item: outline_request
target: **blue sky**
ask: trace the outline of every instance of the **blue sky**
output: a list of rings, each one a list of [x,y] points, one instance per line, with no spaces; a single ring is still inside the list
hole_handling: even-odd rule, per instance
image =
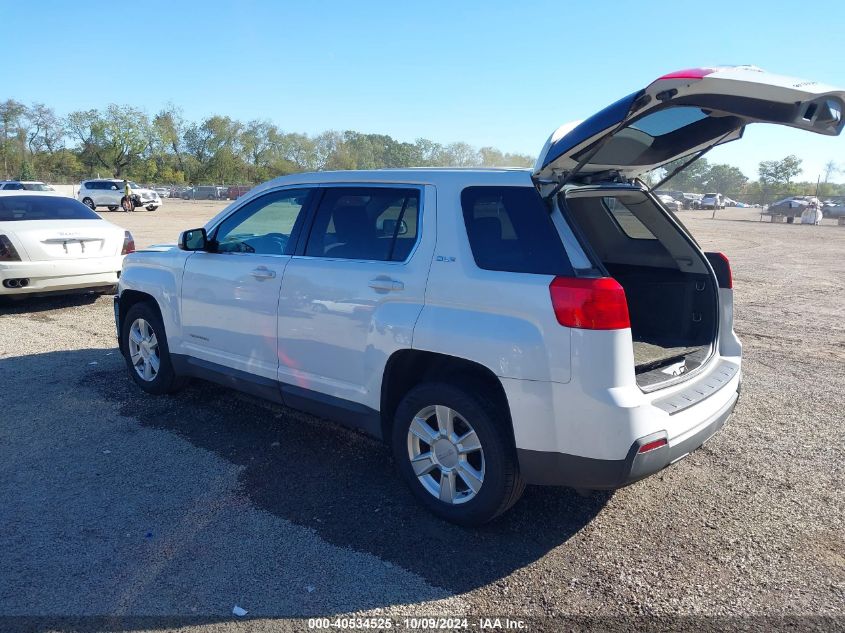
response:
[[[131,103],[153,114],[169,101],[182,107],[189,120],[217,113],[240,119],[270,119],[287,131],[314,133],[330,129],[385,133],[403,141],[423,137],[442,142],[461,141],[536,155],[548,135],[561,123],[585,117],[668,71],[702,65],[748,63],[776,72],[845,87],[845,64],[840,45],[845,37],[845,1],[816,0],[788,10],[762,0],[687,2],[446,2],[217,2],[26,2],[2,1],[3,31],[0,47],[4,66],[0,97],[48,103],[61,114],[79,109],[100,108],[111,102]],[[758,161],[795,153],[804,160],[805,178],[814,180],[828,159],[845,165],[845,137],[830,138],[790,129],[751,125],[742,141],[712,151],[709,160],[733,163],[754,178]],[[121,28],[132,32],[135,38],[129,45],[117,42]]]

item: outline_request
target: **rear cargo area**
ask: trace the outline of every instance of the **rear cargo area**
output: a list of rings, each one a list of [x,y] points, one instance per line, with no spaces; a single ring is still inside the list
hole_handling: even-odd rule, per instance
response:
[[[692,371],[706,361],[712,352],[717,330],[718,296],[716,282],[700,253],[689,242],[667,213],[656,204],[641,190],[577,191],[566,195],[566,215],[585,243],[585,251],[598,269],[617,280],[625,290],[631,323],[637,382],[643,389],[651,389]]]

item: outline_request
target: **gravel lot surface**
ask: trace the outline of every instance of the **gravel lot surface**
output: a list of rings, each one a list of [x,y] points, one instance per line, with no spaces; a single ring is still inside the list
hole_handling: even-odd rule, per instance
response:
[[[845,323],[845,227],[777,225],[757,221],[759,211],[728,209],[711,221],[709,212],[681,212],[682,219],[705,248],[724,251],[732,260],[736,297],[736,328],[745,345],[744,392],[731,422],[702,449],[658,475],[620,491],[584,499],[567,489],[531,488],[507,516],[479,530],[466,530],[442,523],[416,506],[396,475],[386,447],[335,425],[199,381],[174,397],[145,397],[129,380],[116,347],[110,295],[48,298],[0,306],[0,612],[4,616],[205,616],[208,629],[274,630],[306,628],[304,622],[285,624],[271,618],[354,613],[520,615],[829,615],[828,627],[845,623]],[[158,213],[102,214],[133,232],[139,246],[175,241],[178,230],[202,225],[223,203],[167,201]],[[82,620],[97,628],[170,629],[164,620]],[[230,615],[235,604],[260,619],[243,622]],[[24,621],[7,620],[0,630]]]

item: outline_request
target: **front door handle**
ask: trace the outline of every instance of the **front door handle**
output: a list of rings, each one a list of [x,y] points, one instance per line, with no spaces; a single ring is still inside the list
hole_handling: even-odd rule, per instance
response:
[[[404,289],[404,283],[400,281],[392,279],[388,277],[377,277],[369,281],[369,287],[377,291],[381,292],[400,291]]]
[[[270,269],[263,266],[257,268],[252,270],[251,273],[253,277],[259,280],[270,279],[276,277],[276,272]]]

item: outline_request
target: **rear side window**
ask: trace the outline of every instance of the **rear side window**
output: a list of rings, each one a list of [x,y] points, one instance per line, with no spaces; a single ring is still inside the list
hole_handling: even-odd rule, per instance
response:
[[[617,198],[611,197],[604,197],[602,200],[604,206],[610,213],[624,234],[633,239],[648,239],[653,240],[657,239],[655,235]]]
[[[405,261],[411,253],[418,236],[420,193],[417,189],[374,187],[357,187],[353,188],[327,188],[316,214],[305,252],[306,256],[376,261]]]
[[[9,221],[54,220],[70,220],[101,219],[98,215],[83,204],[74,199],[56,196],[20,195],[0,196],[0,222]]]
[[[461,196],[462,209],[472,252],[476,264],[483,269],[501,271],[557,275],[572,275],[573,271],[562,243],[548,211],[536,190],[530,187],[495,187],[479,186],[464,189]]]

